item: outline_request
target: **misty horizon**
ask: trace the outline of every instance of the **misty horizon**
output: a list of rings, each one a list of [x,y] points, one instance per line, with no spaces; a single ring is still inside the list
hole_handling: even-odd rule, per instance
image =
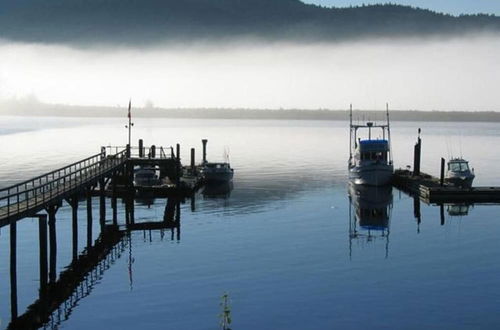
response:
[[[31,96],[43,103],[91,106],[126,106],[130,97],[136,105],[150,104],[162,108],[235,108],[266,109],[344,109],[351,103],[362,109],[384,109],[387,102],[395,109],[459,111],[499,111],[500,102],[495,93],[500,68],[495,56],[500,50],[500,36],[489,34],[485,35],[449,39],[373,40],[336,43],[246,43],[194,44],[188,47],[157,46],[139,49],[106,47],[78,48],[62,45],[48,45],[4,42],[0,43],[0,55],[3,59],[0,70],[0,99],[6,100]]]

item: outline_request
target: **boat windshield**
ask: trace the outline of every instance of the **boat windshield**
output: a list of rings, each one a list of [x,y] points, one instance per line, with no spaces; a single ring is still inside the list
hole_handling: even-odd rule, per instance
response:
[[[449,170],[453,172],[459,172],[468,171],[469,169],[468,163],[466,162],[454,162],[449,164]]]
[[[387,159],[387,152],[381,151],[378,151],[374,152],[362,152],[361,155],[361,160],[365,160],[382,161],[386,161]]]

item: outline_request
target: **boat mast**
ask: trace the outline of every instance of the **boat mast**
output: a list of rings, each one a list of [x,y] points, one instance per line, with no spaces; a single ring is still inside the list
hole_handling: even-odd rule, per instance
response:
[[[387,125],[387,129],[389,148],[389,160],[392,165],[393,160],[392,159],[392,149],[391,145],[390,128],[389,110],[389,105],[390,104],[386,103],[386,111]]]

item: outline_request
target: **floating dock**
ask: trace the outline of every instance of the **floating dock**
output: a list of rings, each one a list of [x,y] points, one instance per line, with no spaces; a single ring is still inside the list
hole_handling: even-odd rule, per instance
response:
[[[500,187],[481,187],[463,188],[445,183],[441,184],[441,179],[422,172],[415,176],[412,171],[404,170],[396,170],[393,176],[392,182],[395,187],[414,195],[418,196],[427,203],[434,203],[438,204],[447,203],[496,203],[500,202]]]

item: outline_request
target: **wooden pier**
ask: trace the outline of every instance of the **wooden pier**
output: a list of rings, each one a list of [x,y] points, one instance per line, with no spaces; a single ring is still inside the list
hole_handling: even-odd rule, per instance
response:
[[[105,196],[112,198],[113,214],[116,218],[116,198],[133,198],[137,194],[146,193],[150,195],[161,197],[174,196],[187,196],[193,193],[203,184],[198,171],[184,172],[180,157],[180,145],[176,145],[176,154],[173,147],[164,148],[152,146],[146,149],[140,139],[138,147],[102,147],[101,152],[92,156],[64,167],[0,190],[0,227],[23,218],[36,215],[39,211],[46,211],[51,221],[64,200],[71,205],[75,218],[79,199],[87,197],[87,206],[91,208],[91,196],[99,196],[100,206],[100,220],[104,223],[106,210]],[[157,186],[141,187],[134,186],[134,166],[146,166],[146,165],[158,167],[160,172],[160,179],[168,178],[169,184],[162,184]],[[194,151],[192,151],[192,163],[194,163]]]

